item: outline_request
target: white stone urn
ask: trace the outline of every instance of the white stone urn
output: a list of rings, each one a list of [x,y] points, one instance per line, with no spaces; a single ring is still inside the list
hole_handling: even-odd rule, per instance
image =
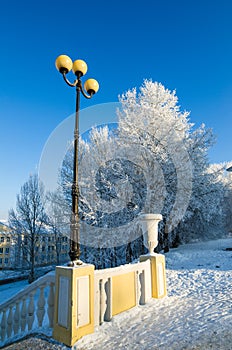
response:
[[[158,244],[158,224],[162,219],[162,215],[160,214],[142,214],[138,217],[141,223],[142,229],[143,234],[144,244],[148,249],[149,251],[148,255],[155,255],[154,250],[154,249]]]

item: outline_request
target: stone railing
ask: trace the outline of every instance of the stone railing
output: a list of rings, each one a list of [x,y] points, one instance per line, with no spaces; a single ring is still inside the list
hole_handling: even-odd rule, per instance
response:
[[[0,347],[17,340],[31,333],[39,332],[40,333],[51,334],[53,329],[54,313],[55,272],[51,272],[37,280],[27,287],[2,304],[0,304]]]

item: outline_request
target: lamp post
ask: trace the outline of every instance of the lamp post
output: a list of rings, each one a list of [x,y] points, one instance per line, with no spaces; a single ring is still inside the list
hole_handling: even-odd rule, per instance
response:
[[[70,227],[71,232],[70,239],[70,249],[69,254],[71,261],[70,265],[73,266],[83,264],[80,260],[79,227],[78,205],[79,197],[78,174],[78,157],[79,135],[79,121],[80,99],[80,94],[82,94],[85,98],[89,99],[98,91],[99,87],[98,82],[94,79],[88,79],[84,84],[84,89],[82,85],[81,77],[86,74],[87,70],[87,64],[82,60],[78,59],[73,62],[69,56],[61,55],[56,58],[55,64],[57,69],[62,75],[65,82],[70,86],[76,88],[76,107],[75,118],[74,141],[74,147],[73,170],[73,179],[71,195],[72,195],[72,211]],[[72,83],[67,79],[66,74],[72,70],[76,77],[75,81]]]

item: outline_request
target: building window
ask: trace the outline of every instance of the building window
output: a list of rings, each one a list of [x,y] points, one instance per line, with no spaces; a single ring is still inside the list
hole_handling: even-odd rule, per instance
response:
[[[45,249],[45,246],[42,246],[42,250],[44,253]]]
[[[3,252],[3,248],[0,248],[0,254],[4,253]]]
[[[1,242],[4,242],[4,237],[1,237]]]
[[[7,237],[7,242],[10,243],[10,237]]]
[[[2,258],[0,258],[0,264],[2,264]]]
[[[4,264],[8,264],[8,258],[5,258],[4,262],[6,263]]]
[[[9,248],[8,246],[5,250],[5,253],[8,254],[9,254]]]

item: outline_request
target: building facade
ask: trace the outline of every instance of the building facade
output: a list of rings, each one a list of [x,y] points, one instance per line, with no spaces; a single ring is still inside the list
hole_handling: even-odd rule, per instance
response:
[[[5,269],[17,269],[17,270],[29,268],[31,260],[30,249],[31,242],[28,236],[22,233],[16,234],[5,224],[0,222],[0,270]],[[40,235],[36,235],[34,245],[34,257],[35,267],[66,263],[69,259],[69,238],[63,234],[56,234],[45,229]]]
[[[7,225],[1,222],[0,223],[0,269],[7,269],[11,268],[12,262],[11,258],[12,248],[12,238],[11,231]]]

